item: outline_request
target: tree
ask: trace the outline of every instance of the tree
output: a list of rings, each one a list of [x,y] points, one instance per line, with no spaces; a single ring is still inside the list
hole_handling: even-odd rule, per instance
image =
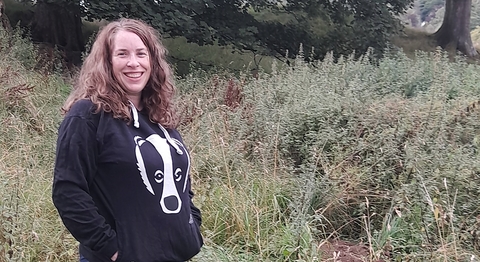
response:
[[[5,8],[4,1],[2,0],[0,0],[0,26],[2,27],[8,31],[10,30],[10,24],[8,19],[6,15],[5,14]]]
[[[79,54],[83,49],[84,40],[81,35],[81,18],[110,20],[125,17],[139,18],[151,24],[158,29],[166,36],[183,36],[189,41],[200,45],[216,43],[223,45],[231,45],[241,50],[247,50],[256,54],[264,54],[278,56],[297,55],[302,44],[306,52],[315,49],[315,58],[320,58],[326,53],[332,51],[338,55],[354,53],[363,54],[371,46],[381,53],[386,46],[392,33],[399,29],[400,25],[396,16],[406,10],[413,0],[236,0],[119,0],[115,1],[93,0],[36,0],[36,9],[31,30],[34,40],[42,42],[47,42],[57,46],[72,54]],[[289,21],[271,20],[266,21],[258,18],[259,12],[285,13],[293,17]],[[317,21],[325,22],[329,29],[318,35]]]
[[[348,54],[354,51],[358,54],[362,54],[372,47],[377,53],[381,54],[388,45],[392,34],[396,33],[402,26],[398,18],[399,15],[404,13],[408,7],[412,6],[414,0],[325,0],[321,1],[311,0],[290,0],[287,5],[288,10],[297,12],[302,11],[307,12],[308,17],[319,13],[319,10],[323,10],[323,15],[329,23],[332,29],[328,34],[324,42],[329,43],[330,48],[340,54]]]
[[[446,0],[444,20],[441,26],[435,34],[434,32],[434,36],[440,46],[448,50],[458,50],[469,57],[473,57],[477,55],[477,52],[472,43],[470,32],[470,24],[472,0]]]
[[[81,28],[82,24],[81,15],[82,17],[82,9],[78,2],[65,0],[58,1],[44,0],[37,0],[36,4],[35,11],[31,25],[31,35],[34,42],[47,43],[56,47],[63,51],[64,51],[68,63],[81,64],[81,54],[84,50],[84,41]]]
[[[35,4],[35,14],[31,23],[31,33],[34,41],[46,43],[56,46],[65,51],[70,61],[76,64],[80,62],[80,55],[84,48],[84,40],[81,32],[82,18],[90,20],[97,19],[113,20],[122,17],[139,18],[151,24],[168,36],[185,36],[189,41],[201,44],[213,44],[215,40],[222,44],[233,43],[232,37],[225,33],[225,28],[232,26],[232,22],[236,19],[237,27],[244,21],[248,21],[249,17],[246,9],[253,5],[241,0],[211,0],[203,1],[181,0],[160,1],[156,0],[120,0],[116,1],[90,0],[77,1],[67,0],[38,0]],[[263,0],[255,0],[256,4],[268,4]],[[220,14],[227,19],[224,23],[219,15]]]

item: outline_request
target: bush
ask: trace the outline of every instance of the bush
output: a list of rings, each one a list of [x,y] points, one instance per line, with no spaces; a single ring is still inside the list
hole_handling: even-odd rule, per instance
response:
[[[445,54],[439,51],[435,54],[417,53],[414,61],[401,54],[390,54],[373,66],[368,56],[355,60],[351,56],[334,62],[331,55],[323,61],[307,64],[298,59],[292,68],[262,75],[254,81],[237,80],[242,89],[242,103],[233,111],[221,97],[228,87],[228,80],[219,86],[205,79],[183,97],[193,96],[198,119],[185,126],[184,131],[195,146],[193,158],[196,162],[196,188],[203,188],[205,181],[215,194],[202,195],[202,208],[207,209],[204,228],[217,229],[207,233],[207,239],[216,246],[230,247],[235,254],[247,252],[253,260],[288,261],[294,259],[310,261],[319,256],[318,247],[322,241],[336,237],[372,244],[373,256],[394,259],[421,257],[445,257],[462,260],[477,252],[476,218],[479,214],[478,203],[473,196],[479,161],[476,154],[478,115],[479,79],[476,66],[460,61],[451,64]],[[246,209],[251,211],[236,215],[245,223],[251,223],[275,237],[264,239],[252,236],[242,227],[223,228],[208,226],[225,218],[223,225],[236,220],[223,212],[230,209],[234,212]],[[281,195],[284,203],[278,211],[274,207],[245,203],[266,195],[275,196]],[[254,197],[245,193],[255,188],[251,181],[258,181],[266,191]],[[259,222],[258,209],[265,213],[260,218],[278,217],[277,222],[269,225]],[[218,196],[228,194],[241,202],[228,202]],[[190,79],[179,84],[186,89],[193,84]],[[226,194],[216,191],[226,186]],[[281,239],[272,246],[272,239]]]

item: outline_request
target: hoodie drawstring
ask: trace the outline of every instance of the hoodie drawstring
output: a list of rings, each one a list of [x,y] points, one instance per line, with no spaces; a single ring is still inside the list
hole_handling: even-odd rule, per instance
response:
[[[182,152],[178,145],[178,143],[177,145],[173,139],[172,139],[167,131],[162,125],[158,124],[159,128],[161,129],[164,134],[166,139],[170,145],[176,149],[177,154],[182,155],[183,155],[183,150]]]
[[[138,113],[138,112],[134,104],[130,101],[129,101],[131,108],[133,116],[134,127],[139,128]]]
[[[161,129],[164,134],[165,138],[170,145],[171,146],[174,148],[175,148],[177,154],[182,155],[183,155],[183,152],[178,145],[171,137],[168,132],[162,125],[158,124],[159,128]],[[138,129],[140,126],[138,118],[138,112],[134,104],[130,101],[129,101],[131,108],[133,117],[134,127],[136,127]]]

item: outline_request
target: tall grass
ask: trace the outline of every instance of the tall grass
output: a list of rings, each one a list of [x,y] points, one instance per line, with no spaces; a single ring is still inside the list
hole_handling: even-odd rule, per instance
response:
[[[0,261],[66,261],[72,257],[68,252],[73,253],[74,248],[70,236],[61,225],[57,214],[50,200],[53,162],[56,136],[56,129],[61,119],[59,110],[64,94],[68,92],[69,87],[61,78],[53,74],[40,73],[33,71],[39,58],[35,46],[21,38],[19,31],[12,35],[0,31],[0,140]]]
[[[462,61],[450,62],[444,53],[439,51],[433,54],[417,53],[413,60],[400,53],[392,54],[372,65],[368,54],[358,59],[347,57],[335,61],[331,55],[318,62],[306,63],[300,58],[289,68],[278,69],[274,63],[270,74],[260,73],[257,79],[220,73],[216,75],[199,73],[189,75],[177,81],[180,92],[178,103],[182,117],[181,132],[192,154],[192,178],[196,204],[202,209],[205,246],[192,261],[333,261],[334,257],[324,251],[325,246],[336,239],[365,244],[370,252],[363,259],[367,261],[462,261],[479,259],[479,202],[478,198],[480,166],[478,155],[479,137],[479,68]],[[0,261],[77,261],[77,244],[64,228],[51,202],[50,197],[56,130],[61,120],[59,109],[71,87],[56,73],[37,73],[26,60],[37,61],[35,47],[20,38],[14,48],[32,50],[32,56],[20,57],[12,52],[11,39],[0,44]]]
[[[356,61],[350,57],[335,61],[330,55],[323,61],[306,64],[300,59],[289,69],[261,75],[256,81],[233,80],[233,84],[241,89],[240,106],[233,108],[226,105],[231,103],[225,95],[232,85],[231,80],[218,81],[218,76],[186,79],[179,85],[186,90],[183,103],[193,106],[188,119],[196,119],[183,127],[188,143],[193,145],[195,188],[206,189],[207,194],[201,193],[200,201],[204,214],[208,251],[202,255],[214,253],[209,260],[262,261],[305,261],[322,260],[321,247],[325,241],[337,238],[370,244],[371,259],[461,261],[477,256],[478,203],[475,196],[478,188],[477,179],[478,109],[479,85],[478,68],[463,61],[449,62],[446,54],[439,51],[433,54],[417,53],[414,61],[401,54],[389,55],[374,66],[367,55]],[[268,195],[273,201],[265,206],[257,201]],[[260,187],[263,195],[250,193]],[[262,238],[262,232],[268,232],[269,237]],[[252,227],[259,235],[251,234]]]

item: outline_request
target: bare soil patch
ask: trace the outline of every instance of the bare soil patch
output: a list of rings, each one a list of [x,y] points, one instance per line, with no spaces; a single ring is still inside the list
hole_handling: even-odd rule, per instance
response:
[[[384,262],[384,260],[374,259],[370,256],[370,251],[367,245],[354,243],[340,240],[336,240],[323,243],[320,248],[320,251],[322,255],[322,261],[347,262]]]

